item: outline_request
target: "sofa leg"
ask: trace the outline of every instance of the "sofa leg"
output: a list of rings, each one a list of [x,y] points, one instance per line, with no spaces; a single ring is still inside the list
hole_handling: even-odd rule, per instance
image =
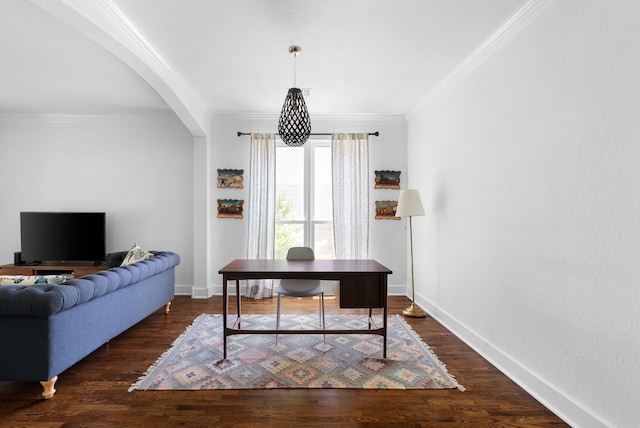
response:
[[[58,378],[59,377],[55,376],[54,377],[47,381],[40,381],[40,382],[44,389],[42,396],[46,399],[50,399],[55,394],[56,390],[54,387],[54,385]]]
[[[165,313],[169,313],[170,311],[171,302],[167,302],[164,307],[164,311]]]

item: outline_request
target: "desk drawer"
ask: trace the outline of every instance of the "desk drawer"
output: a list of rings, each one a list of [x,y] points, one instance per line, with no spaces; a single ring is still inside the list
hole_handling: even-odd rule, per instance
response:
[[[383,284],[384,278],[377,276],[366,275],[362,276],[356,275],[351,276],[345,276],[340,279],[339,292],[339,303],[341,308],[380,308],[384,306],[386,289]]]

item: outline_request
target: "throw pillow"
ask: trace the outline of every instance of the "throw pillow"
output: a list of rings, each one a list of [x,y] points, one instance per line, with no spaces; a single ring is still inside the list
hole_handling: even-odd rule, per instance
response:
[[[66,275],[36,275],[32,276],[14,275],[2,275],[0,278],[0,286],[5,285],[20,285],[24,286],[38,284],[59,284],[63,283],[66,279]]]
[[[142,250],[135,242],[133,246],[129,251],[122,262],[121,266],[125,266],[139,261],[148,259],[153,257],[153,253]]]

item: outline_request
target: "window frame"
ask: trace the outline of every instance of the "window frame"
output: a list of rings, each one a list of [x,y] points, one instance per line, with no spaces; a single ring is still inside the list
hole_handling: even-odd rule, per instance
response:
[[[333,212],[330,220],[320,220],[314,218],[315,211],[316,171],[315,165],[316,157],[316,148],[331,148],[331,142],[330,138],[322,138],[322,136],[311,137],[302,147],[304,151],[304,163],[303,210],[303,218],[299,220],[275,220],[276,228],[278,224],[302,225],[303,231],[303,245],[310,247],[316,251],[315,244],[315,233],[317,225],[328,224],[333,226]],[[287,147],[281,139],[278,139],[276,143],[276,149],[285,148]],[[276,195],[278,195],[278,183],[276,183]],[[276,155],[276,169],[278,166]]]

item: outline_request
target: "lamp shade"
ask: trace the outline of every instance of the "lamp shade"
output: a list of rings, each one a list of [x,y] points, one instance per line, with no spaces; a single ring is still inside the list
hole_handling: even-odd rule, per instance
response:
[[[400,217],[405,216],[424,216],[425,213],[418,190],[412,189],[409,189],[401,191],[396,211],[396,216]]]
[[[278,126],[278,131],[282,140],[289,146],[302,146],[310,136],[311,128],[310,118],[308,112],[301,90],[295,87],[289,89],[282,108]]]

